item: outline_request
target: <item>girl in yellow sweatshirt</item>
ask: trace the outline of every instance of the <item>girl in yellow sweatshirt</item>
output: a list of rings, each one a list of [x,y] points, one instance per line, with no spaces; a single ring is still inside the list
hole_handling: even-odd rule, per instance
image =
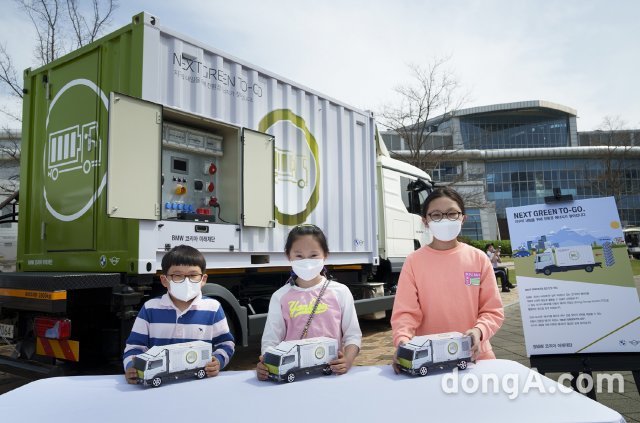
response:
[[[504,318],[503,308],[491,262],[483,251],[456,240],[465,218],[463,200],[457,192],[449,188],[440,188],[433,191],[424,202],[422,212],[423,221],[433,236],[433,242],[410,254],[407,258],[400,274],[391,321],[395,346],[408,342],[412,337],[454,331],[461,332],[472,337],[474,358],[478,360],[495,358],[489,340],[501,326]]]

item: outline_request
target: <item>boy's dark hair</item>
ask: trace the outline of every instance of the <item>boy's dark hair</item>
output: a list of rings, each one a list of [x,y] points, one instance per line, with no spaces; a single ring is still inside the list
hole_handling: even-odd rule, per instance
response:
[[[188,266],[198,266],[204,274],[206,270],[206,261],[202,253],[193,247],[186,245],[178,245],[173,248],[166,254],[164,256],[161,263],[163,273],[166,275],[170,267],[183,265]]]
[[[457,203],[460,208],[463,215],[465,214],[464,202],[462,198],[458,192],[448,187],[441,187],[443,188],[438,188],[431,192],[426,199],[423,204],[422,212],[421,214],[423,218],[426,218],[427,213],[430,202],[438,198],[445,197],[449,198],[453,200]]]
[[[326,257],[329,253],[329,250],[327,241],[325,235],[321,229],[315,225],[311,224],[301,224],[296,226],[290,231],[286,241],[285,248],[285,252],[288,257],[291,251],[292,245],[296,240],[303,236],[311,235],[320,245]]]
[[[487,243],[485,247],[485,251],[487,251],[490,246],[495,248],[494,244],[492,243]]]

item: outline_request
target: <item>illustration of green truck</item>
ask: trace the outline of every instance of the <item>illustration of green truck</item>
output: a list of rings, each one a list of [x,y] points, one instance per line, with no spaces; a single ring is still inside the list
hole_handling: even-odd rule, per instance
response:
[[[166,379],[177,379],[183,377],[194,376],[200,379],[206,377],[205,366],[212,358],[212,345],[204,341],[193,341],[189,342],[160,346],[154,346],[144,353],[135,357],[133,361],[134,367],[137,371],[139,381],[146,386],[150,385],[154,387],[159,387]]]
[[[466,369],[468,364],[471,360],[472,355],[471,350],[471,338],[458,332],[450,332],[446,333],[418,336],[412,338],[410,342],[399,346],[397,350],[397,361],[399,369],[404,372],[414,375],[426,376],[430,370],[436,368],[441,369],[445,369],[457,367],[461,370]]]
[[[569,247],[554,247],[536,255],[534,264],[536,274],[543,273],[547,276],[554,272],[563,272],[573,270],[579,270],[583,269],[587,272],[592,272],[595,267],[602,267],[602,262],[595,262],[593,251],[591,245],[581,245]]]
[[[338,345],[338,341],[334,339],[326,337],[317,337],[294,341],[286,341],[282,342],[275,347],[269,348],[264,355],[264,363],[269,371],[269,379],[277,381],[286,381],[290,383],[295,381],[298,374],[308,374],[320,371],[326,375],[330,375],[332,371],[328,363],[337,358]]]

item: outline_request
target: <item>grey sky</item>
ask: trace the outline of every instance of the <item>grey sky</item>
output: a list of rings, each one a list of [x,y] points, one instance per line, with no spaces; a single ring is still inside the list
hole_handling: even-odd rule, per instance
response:
[[[407,63],[426,64],[437,56],[451,56],[449,65],[470,95],[465,107],[538,99],[562,104],[578,110],[578,131],[597,129],[605,116],[619,116],[632,128],[640,128],[640,62],[639,31],[640,1],[628,0],[596,1],[501,1],[333,0],[318,1],[282,0],[276,1],[254,0],[184,0],[180,2],[152,0],[122,0],[110,29],[125,25],[136,12],[145,11],[155,14],[163,25],[359,108],[377,110],[394,99],[393,86],[411,81]],[[32,54],[35,40],[30,21],[8,0],[2,0],[4,12],[0,15],[1,41],[13,56],[19,70],[35,64]],[[6,125],[8,121],[3,115],[0,122]],[[0,101],[7,102],[4,92]]]

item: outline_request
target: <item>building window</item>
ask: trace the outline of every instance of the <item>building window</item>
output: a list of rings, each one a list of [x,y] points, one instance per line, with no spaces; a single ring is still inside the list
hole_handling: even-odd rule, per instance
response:
[[[474,240],[479,240],[483,239],[481,219],[480,216],[480,209],[474,208],[467,208],[465,211],[466,219],[462,227],[461,235],[467,238]]]

